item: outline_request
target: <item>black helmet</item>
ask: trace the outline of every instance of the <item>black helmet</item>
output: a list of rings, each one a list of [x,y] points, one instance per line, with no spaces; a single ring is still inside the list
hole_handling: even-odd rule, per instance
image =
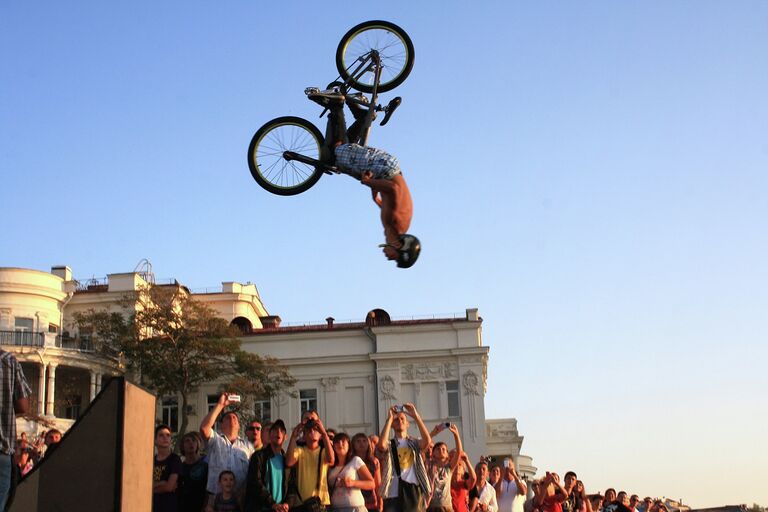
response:
[[[401,248],[397,250],[398,254],[397,260],[397,267],[402,268],[410,268],[417,261],[421,248],[420,242],[418,238],[409,234],[404,234],[400,236]]]

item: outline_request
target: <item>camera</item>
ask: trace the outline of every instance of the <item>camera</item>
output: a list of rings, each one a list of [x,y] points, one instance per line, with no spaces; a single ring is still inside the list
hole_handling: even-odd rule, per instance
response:
[[[444,425],[445,428],[450,428],[451,424],[450,422],[445,422]]]
[[[304,429],[306,430],[310,430],[314,428],[315,428],[316,424],[315,420],[311,419],[309,419],[304,425]]]
[[[395,407],[395,411],[399,413],[405,411],[405,406],[403,405],[396,405]]]
[[[241,401],[241,396],[237,394],[227,394],[227,400],[232,403],[240,403]]]

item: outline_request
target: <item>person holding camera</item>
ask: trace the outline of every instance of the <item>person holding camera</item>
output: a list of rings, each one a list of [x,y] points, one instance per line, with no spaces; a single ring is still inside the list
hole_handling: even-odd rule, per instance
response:
[[[377,452],[382,460],[382,477],[380,494],[384,499],[384,512],[424,512],[427,498],[431,495],[431,486],[422,453],[431,443],[431,435],[413,404],[408,403],[401,406],[392,406],[388,411],[387,420],[380,434]],[[418,439],[408,436],[409,417],[415,421],[422,437]],[[390,439],[390,432],[394,430],[394,438]]]
[[[470,490],[474,488],[476,484],[476,473],[466,452],[462,451],[459,457],[459,461],[451,481],[451,498],[454,512],[468,512],[468,497]]]
[[[239,436],[240,427],[238,415],[233,411],[228,411],[223,414],[220,427],[221,433],[214,432],[213,427],[218,417],[226,407],[233,403],[239,403],[239,396],[222,393],[216,404],[201,422],[200,432],[205,441],[209,467],[207,490],[211,498],[220,491],[219,476],[222,471],[228,470],[233,472],[235,476],[236,487],[235,492],[237,496],[241,496],[244,491],[250,458],[253,452],[253,447],[247,440]]]
[[[503,468],[501,478],[496,484],[496,488],[499,510],[501,512],[522,512],[526,494],[527,494],[527,486],[521,479],[517,473],[513,460],[510,458],[503,459]]]
[[[540,492],[536,499],[536,503],[542,512],[563,512],[562,504],[568,497],[568,492],[560,482],[560,476],[556,473],[546,472],[546,476],[541,481],[539,486]]]
[[[428,470],[433,486],[433,491],[428,507],[428,512],[453,512],[450,488],[453,475],[458,465],[463,450],[459,431],[455,424],[447,422],[437,424],[430,434],[432,438],[447,429],[454,435],[455,449],[451,453],[444,442],[436,442],[432,449],[431,458]]]
[[[319,418],[315,416],[302,421],[293,429],[286,454],[285,464],[287,468],[294,468],[296,475],[296,490],[298,494],[297,498],[306,510],[324,510],[325,506],[330,505],[327,477],[329,466],[334,464],[334,451],[327,432]],[[302,433],[305,444],[301,446],[297,445],[299,438]]]

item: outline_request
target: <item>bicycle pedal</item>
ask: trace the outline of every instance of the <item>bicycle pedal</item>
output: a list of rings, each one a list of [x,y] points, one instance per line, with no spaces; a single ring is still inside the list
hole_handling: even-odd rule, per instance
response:
[[[398,96],[391,100],[388,105],[384,108],[385,114],[384,118],[380,124],[380,126],[384,126],[387,123],[394,112],[400,105],[402,101],[402,98]]]
[[[320,89],[316,87],[306,87],[304,91],[305,95],[315,94],[320,92]]]

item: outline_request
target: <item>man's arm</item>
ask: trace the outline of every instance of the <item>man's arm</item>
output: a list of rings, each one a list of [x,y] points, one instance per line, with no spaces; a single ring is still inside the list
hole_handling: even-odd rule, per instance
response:
[[[223,392],[220,396],[215,406],[202,420],[200,428],[200,432],[206,441],[212,437],[213,430],[212,428],[217,418],[223,409],[230,403],[227,394]]]
[[[315,422],[317,429],[322,435],[325,448],[325,462],[330,465],[334,465],[335,456],[335,452],[333,448],[333,444],[329,437],[327,432],[324,427],[321,420],[318,418]]]
[[[362,174],[361,183],[364,185],[371,187],[373,192],[393,192],[395,188],[394,184],[392,180],[378,179],[374,179],[372,171],[367,171]]]
[[[455,472],[455,470],[461,457],[463,453],[463,448],[461,438],[457,426],[451,422],[449,429],[452,433],[454,437],[455,443],[455,451],[453,457],[449,462],[451,470]]]
[[[286,451],[285,460],[285,464],[287,468],[291,468],[296,464],[298,460],[295,455],[295,452],[297,448],[297,441],[299,433],[303,427],[303,423],[301,421],[293,430],[290,438],[288,447]]]
[[[427,446],[431,445],[432,439],[429,431],[424,423],[415,407],[412,403],[404,404],[405,412],[412,417],[415,421],[417,425],[421,435],[420,444],[420,449],[425,450]]]
[[[371,190],[372,196],[373,201],[380,207],[382,206],[382,201],[378,191],[372,188]]]
[[[388,409],[388,414],[386,422],[380,434],[379,438],[379,442],[376,448],[378,452],[383,453],[387,453],[390,434],[390,432],[394,416],[394,405]]]

